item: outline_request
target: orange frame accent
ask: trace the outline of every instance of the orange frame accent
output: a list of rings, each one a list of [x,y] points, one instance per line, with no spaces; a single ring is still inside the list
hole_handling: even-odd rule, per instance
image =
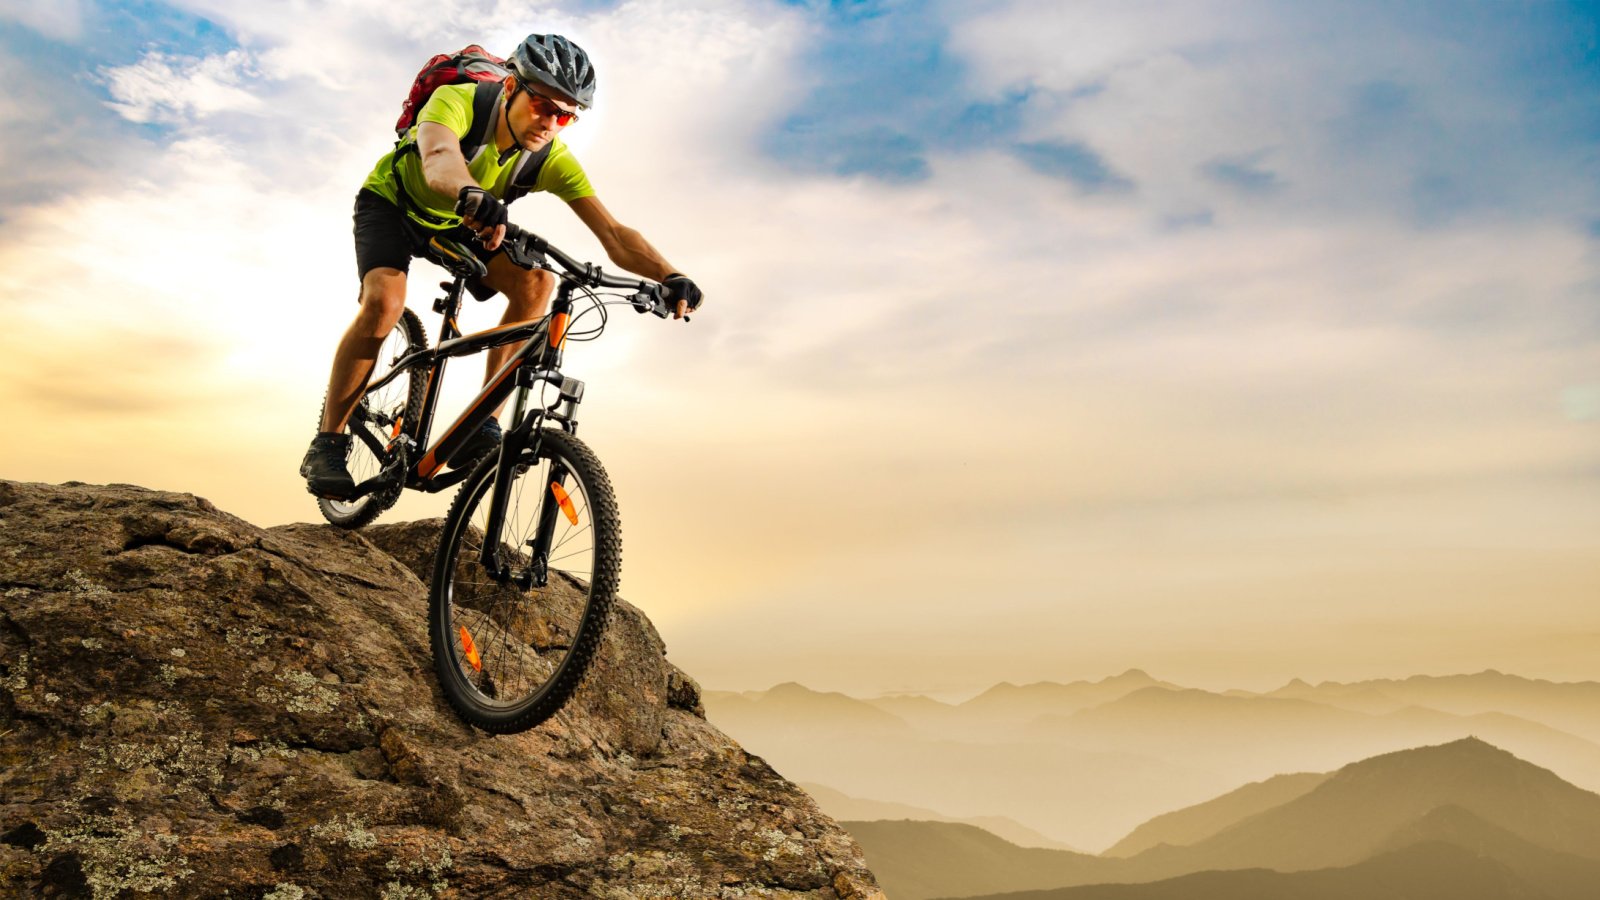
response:
[[[424,457],[417,465],[417,474],[424,479],[432,478],[444,465],[444,461],[437,459],[436,454],[438,448],[463,422],[472,412],[476,404],[475,400],[440,437]],[[522,362],[520,358],[514,357],[491,384],[486,385],[480,393],[480,397],[496,388],[521,367]]]

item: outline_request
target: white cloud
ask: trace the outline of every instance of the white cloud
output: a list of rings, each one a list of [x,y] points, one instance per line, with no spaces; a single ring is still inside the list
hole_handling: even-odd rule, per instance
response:
[[[54,0],[48,3],[41,3],[30,0],[0,0],[0,21],[13,21],[50,38],[66,41],[75,41],[83,35],[83,6],[80,0]]]
[[[1499,57],[1496,42],[1516,39],[1492,33],[1492,17],[1443,33],[1415,19],[1317,5],[1268,2],[1159,2],[1124,5],[1045,4],[1021,0],[986,6],[980,16],[961,3],[947,7],[955,50],[991,96],[1023,88],[1043,89],[1026,104],[1025,137],[1084,142],[1139,186],[1133,201],[1164,215],[1213,208],[1220,218],[1355,215],[1384,212],[1407,221],[1451,214],[1457,207],[1519,218],[1557,211],[1584,216],[1600,198],[1580,166],[1588,153],[1569,128],[1566,146],[1533,126],[1562,107],[1516,87],[1527,65]],[[1253,157],[1285,187],[1271,197],[1247,196],[1203,176],[1202,167],[1214,160]]]
[[[223,112],[253,112],[262,109],[262,99],[244,85],[257,74],[250,54],[242,50],[233,50],[226,53],[196,58],[171,56],[158,52],[147,53],[139,62],[126,66],[106,68],[101,71],[113,100],[112,106],[128,120],[138,123],[185,124]]]

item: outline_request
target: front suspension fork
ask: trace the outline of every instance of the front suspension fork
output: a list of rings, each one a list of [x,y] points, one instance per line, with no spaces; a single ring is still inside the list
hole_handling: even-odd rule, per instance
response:
[[[532,463],[522,461],[523,453],[529,452],[537,459],[538,448],[537,425],[542,416],[526,414],[527,397],[532,385],[530,380],[518,387],[512,420],[516,424],[504,437],[500,445],[480,561],[491,579],[500,584],[513,584],[523,591],[548,584],[548,566],[559,504],[550,487],[541,485],[539,516],[534,537],[527,542],[532,550],[530,564],[521,571],[513,571],[506,557],[503,535],[511,485],[520,469]],[[553,460],[549,476],[551,483],[564,487],[568,472],[560,460]]]

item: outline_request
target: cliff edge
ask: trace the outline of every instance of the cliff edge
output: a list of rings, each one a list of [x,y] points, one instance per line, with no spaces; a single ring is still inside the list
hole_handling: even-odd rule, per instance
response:
[[[697,684],[665,659],[663,641],[639,609],[621,602],[589,679],[562,713],[529,733],[501,738],[475,731],[456,718],[439,693],[428,655],[425,588],[416,573],[430,569],[438,521],[381,526],[354,533],[305,524],[259,529],[196,497],[121,485],[0,483],[0,894],[55,897],[387,898],[882,898],[856,843],[803,792],[705,721]]]

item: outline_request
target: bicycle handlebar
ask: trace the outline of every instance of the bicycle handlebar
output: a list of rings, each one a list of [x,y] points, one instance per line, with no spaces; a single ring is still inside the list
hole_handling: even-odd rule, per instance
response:
[[[591,288],[606,288],[634,291],[630,299],[634,308],[642,314],[652,312],[658,317],[665,318],[673,313],[665,298],[666,286],[644,279],[619,277],[605,274],[600,267],[579,261],[561,251],[539,235],[508,222],[502,245],[511,261],[525,268],[549,268],[547,258],[559,264],[566,274],[561,276]]]

